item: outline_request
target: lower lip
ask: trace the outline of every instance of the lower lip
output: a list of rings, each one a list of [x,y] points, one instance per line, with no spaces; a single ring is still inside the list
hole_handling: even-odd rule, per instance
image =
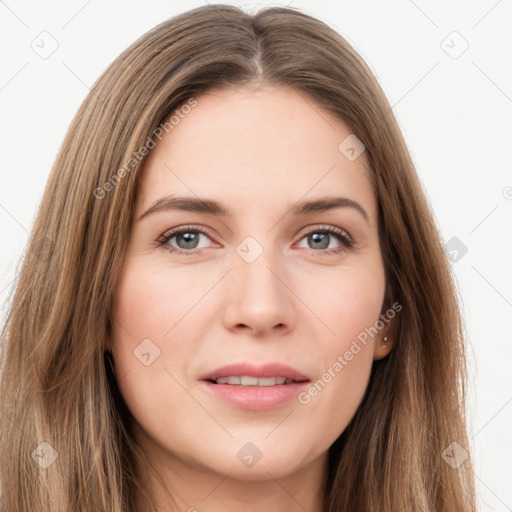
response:
[[[209,381],[202,381],[208,391],[214,396],[239,408],[253,410],[264,410],[276,408],[285,404],[297,398],[299,394],[309,383],[309,381],[271,386],[247,386],[223,384],[215,384]]]

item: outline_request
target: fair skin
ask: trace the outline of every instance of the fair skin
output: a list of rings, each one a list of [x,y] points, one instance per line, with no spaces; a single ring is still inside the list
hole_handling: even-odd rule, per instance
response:
[[[352,130],[312,101],[288,88],[266,86],[212,91],[197,97],[198,105],[151,150],[145,162],[134,214],[134,221],[112,307],[113,333],[111,346],[119,388],[135,420],[135,436],[161,480],[149,474],[157,510],[278,512],[321,511],[328,449],[348,425],[365,393],[373,361],[389,354],[391,339],[382,347],[389,325],[373,338],[333,377],[332,366],[364,329],[374,325],[384,311],[385,273],[378,240],[377,205],[365,168],[365,154],[351,162],[337,148]],[[287,364],[310,380],[301,388],[303,392],[330,368],[332,379],[305,404],[296,397],[261,410],[246,408],[209,392],[219,384],[207,384],[200,377],[222,366],[242,362]],[[230,211],[230,215],[163,209],[138,218],[160,199],[172,195],[215,200]],[[297,202],[333,196],[342,196],[358,203],[368,218],[357,207],[347,206],[297,216],[291,210]],[[160,247],[157,242],[172,229],[190,226],[186,236],[173,236]],[[325,228],[338,228],[356,243],[350,248]],[[161,485],[166,484],[179,508],[172,507]],[[260,247],[262,252],[250,263],[245,254],[257,255]],[[253,456],[262,458],[250,466]],[[142,350],[136,348],[147,338]]]

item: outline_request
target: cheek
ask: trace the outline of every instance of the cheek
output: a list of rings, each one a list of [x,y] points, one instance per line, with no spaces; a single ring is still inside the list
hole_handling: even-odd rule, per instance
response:
[[[168,364],[169,351],[165,348],[165,334],[176,323],[180,316],[176,311],[176,283],[169,289],[169,279],[133,259],[126,259],[117,284],[112,305],[112,349],[117,385],[129,410],[139,424],[157,440],[158,436],[156,426],[165,424],[168,419],[166,411],[179,409],[182,405],[176,397],[176,385],[166,371]],[[172,350],[173,357],[182,358],[185,354],[180,354],[178,346]]]
[[[343,349],[346,342],[363,332],[377,321],[383,304],[385,283],[383,267],[377,263],[370,271],[364,268],[348,267],[332,273],[320,281],[317,279],[308,281],[302,293],[308,297],[308,304],[314,312],[326,325],[326,335],[322,337],[330,348]]]
[[[149,338],[162,341],[168,337],[169,333],[186,314],[208,289],[211,285],[206,279],[203,286],[200,280],[186,269],[178,270],[170,269],[164,265],[144,265],[141,257],[140,263],[136,259],[127,262],[118,282],[112,307],[112,313],[120,338],[126,338],[127,333],[133,341]]]
[[[118,386],[128,407],[141,424],[151,418],[150,425],[145,425],[149,432],[153,424],[166,423],[165,411],[183,409],[182,390],[168,373],[176,374],[176,367],[181,368],[180,362],[187,361],[197,348],[195,343],[170,343],[176,338],[188,341],[190,323],[186,315],[212,284],[206,278],[203,285],[187,269],[177,272],[164,265],[152,265],[144,264],[143,258],[126,258],[116,289],[112,305],[112,350]]]
[[[375,325],[381,312],[384,294],[384,275],[381,267],[376,266],[374,272],[352,269],[344,271],[321,287],[317,285],[312,289],[316,291],[311,298],[318,315],[330,329],[325,328],[326,336],[317,336],[315,352],[322,364],[322,373],[318,374],[315,381],[299,397],[299,402],[309,413],[330,435],[331,442],[343,431],[354,415],[364,395],[370,375],[373,361],[373,349],[375,341]]]

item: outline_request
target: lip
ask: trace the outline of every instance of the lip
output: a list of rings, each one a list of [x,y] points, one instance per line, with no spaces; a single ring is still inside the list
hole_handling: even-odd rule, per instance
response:
[[[297,398],[298,394],[312,381],[308,377],[292,367],[278,363],[272,363],[261,365],[255,365],[247,363],[227,365],[201,376],[201,384],[210,395],[235,407],[250,410],[266,410],[279,407]],[[219,378],[229,376],[248,376],[262,378],[280,376],[297,382],[287,384],[270,386],[248,386],[221,384],[215,384],[213,381]]]
[[[310,380],[307,376],[301,373],[297,370],[289,366],[279,363],[269,363],[261,365],[255,365],[251,363],[245,362],[243,363],[227,365],[212,371],[200,377],[200,380],[215,380],[222,377],[235,376],[250,376],[260,378],[266,378],[280,376],[297,381],[301,381]]]

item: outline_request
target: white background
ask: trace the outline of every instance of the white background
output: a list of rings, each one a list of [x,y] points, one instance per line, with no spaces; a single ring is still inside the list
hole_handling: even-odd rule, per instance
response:
[[[467,253],[453,264],[467,326],[471,375],[470,432],[481,511],[512,511],[512,378],[511,374],[512,262],[512,8],[512,0],[450,1],[405,0],[385,1],[363,1],[293,0],[290,4],[326,22],[342,34],[368,62],[390,100],[412,154],[445,243],[455,237],[467,247]],[[52,163],[69,124],[90,87],[112,61],[140,35],[171,16],[204,4],[200,1],[107,1],[91,0],[54,1],[0,0],[0,241],[0,300],[3,304],[2,317],[16,271]],[[33,49],[43,38],[47,49],[58,44],[57,50],[44,60]],[[256,3],[226,2],[252,12],[268,5],[287,5],[267,2]]]

